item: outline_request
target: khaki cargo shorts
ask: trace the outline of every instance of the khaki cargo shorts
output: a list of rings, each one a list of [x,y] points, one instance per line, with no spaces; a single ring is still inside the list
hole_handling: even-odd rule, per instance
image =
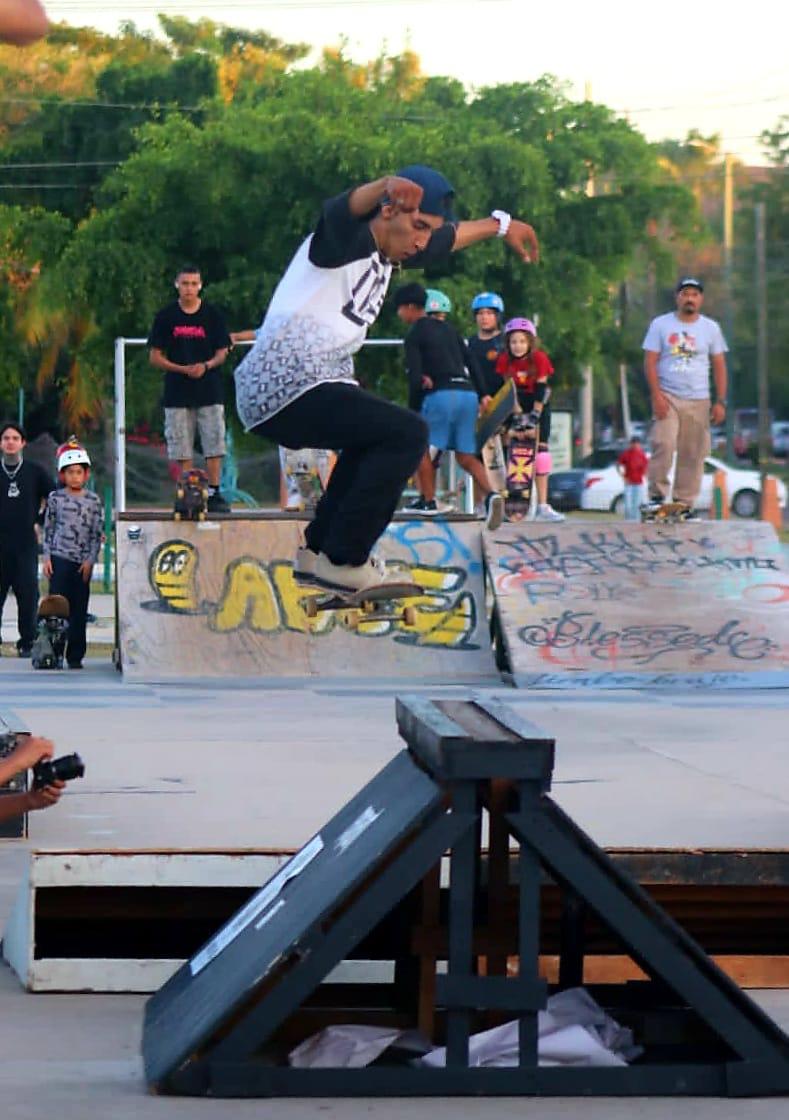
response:
[[[191,460],[194,455],[195,432],[199,429],[202,453],[206,458],[223,456],[225,452],[225,428],[224,407],[221,403],[197,408],[165,408],[165,436],[169,460],[180,461]]]

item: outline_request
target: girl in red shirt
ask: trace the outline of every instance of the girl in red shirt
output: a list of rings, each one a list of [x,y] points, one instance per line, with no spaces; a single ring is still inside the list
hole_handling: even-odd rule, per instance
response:
[[[541,349],[533,322],[525,318],[515,318],[506,323],[504,330],[505,348],[496,361],[496,372],[503,378],[511,378],[515,382],[519,406],[525,415],[532,418],[539,429],[538,447],[535,462],[535,476],[538,502],[535,520],[557,522],[564,521],[564,515],[554,510],[548,502],[548,482],[552,463],[548,447],[551,427],[548,379],[554,374],[554,368],[547,354]]]

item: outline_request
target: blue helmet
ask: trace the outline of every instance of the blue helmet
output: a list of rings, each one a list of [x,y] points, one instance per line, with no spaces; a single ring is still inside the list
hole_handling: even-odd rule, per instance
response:
[[[436,289],[427,289],[426,294],[425,310],[428,314],[433,313],[444,313],[449,314],[452,309],[451,299],[442,292]]]
[[[504,311],[504,304],[501,296],[494,292],[486,291],[480,293],[473,298],[471,305],[471,309],[474,313],[482,309],[492,309],[502,315]]]

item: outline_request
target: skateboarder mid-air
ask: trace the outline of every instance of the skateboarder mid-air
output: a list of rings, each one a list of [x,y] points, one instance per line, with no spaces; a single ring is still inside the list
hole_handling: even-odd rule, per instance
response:
[[[235,371],[238,412],[246,428],[289,448],[324,447],[339,451],[337,463],[294,563],[299,581],[352,592],[388,582],[383,562],[371,550],[389,523],[409,477],[413,474],[427,447],[427,426],[420,416],[361,389],[354,379],[352,355],[359,349],[382,307],[393,267],[422,268],[482,240],[500,235],[524,262],[537,261],[540,249],[533,228],[500,210],[478,220],[455,222],[451,213],[454,190],[442,173],[424,165],[411,165],[393,176],[385,176],[345,192],[325,203],[316,228],[300,246],[274,294],[254,346]]]

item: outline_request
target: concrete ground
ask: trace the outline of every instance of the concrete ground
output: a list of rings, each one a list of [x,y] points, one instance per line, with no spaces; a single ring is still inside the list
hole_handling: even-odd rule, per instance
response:
[[[1,706],[12,708],[36,733],[52,736],[60,754],[78,750],[88,764],[85,778],[72,783],[58,808],[31,815],[29,841],[0,841],[0,927],[5,922],[31,847],[123,848],[298,847],[401,747],[394,721],[394,690],[385,684],[234,688],[126,685],[106,660],[88,660],[82,673],[37,673],[17,658],[0,659]],[[558,801],[603,845],[786,847],[789,765],[785,749],[789,695],[780,691],[656,697],[641,693],[515,693],[503,687],[489,690],[557,737],[555,792]],[[296,1120],[321,1114],[357,1118],[466,1117],[506,1120],[526,1114],[540,1118],[644,1118],[789,1118],[789,1100],[752,1101],[657,1100],[217,1101],[149,1097],[142,1082],[139,1045],[144,996],[26,994],[8,967],[0,967],[0,1090],[4,1120],[40,1120],[53,1114],[68,1120],[111,1114],[116,1120],[203,1116],[231,1120],[265,1116]],[[757,993],[755,997],[789,1030],[789,992]]]

